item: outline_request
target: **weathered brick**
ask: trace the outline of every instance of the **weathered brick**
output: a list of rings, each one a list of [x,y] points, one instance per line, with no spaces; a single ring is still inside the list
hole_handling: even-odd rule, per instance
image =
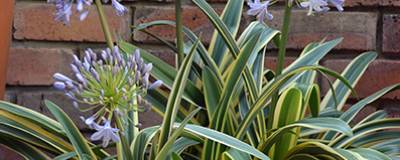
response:
[[[34,91],[22,91],[18,93],[17,94],[17,104],[35,110],[48,116],[53,117],[49,110],[47,108],[44,103],[44,100],[49,100],[53,102],[59,106],[63,111],[67,113],[70,117],[80,129],[87,129],[87,127],[80,118],[82,116],[87,117],[93,114],[92,113],[91,111],[84,113],[81,112],[77,109],[72,106],[72,101],[67,98],[62,92],[47,90],[36,90]]]
[[[139,120],[142,125],[141,128],[152,127],[150,126],[160,125],[162,122],[163,118],[158,114],[153,111],[147,111],[149,112],[144,112],[139,114]]]
[[[371,103],[373,104],[370,104],[365,107],[357,114],[356,115],[353,120],[352,123],[355,124],[359,122],[364,119],[364,118],[368,116],[376,111],[377,111],[378,105],[377,107],[376,103]],[[352,104],[345,104],[343,107],[342,111],[346,111],[347,110],[354,105]]]
[[[400,61],[392,60],[388,60],[378,59],[371,63],[357,85],[355,89],[357,91],[357,95],[361,98],[368,96],[388,86],[400,83],[400,70],[398,69],[400,66]],[[342,72],[346,66],[350,63],[350,60],[332,59],[324,62],[323,61],[323,65],[338,72]],[[396,99],[400,99],[400,91],[395,91],[391,93],[384,96],[384,98]],[[322,87],[325,92],[330,88],[326,80],[322,80]]]
[[[173,66],[175,66],[175,61],[176,55],[172,50],[164,48],[151,48],[146,50],[148,51],[154,55],[161,59],[165,62]]]
[[[382,44],[383,48],[383,52],[388,53],[400,53],[400,44],[399,46],[400,38],[400,15],[398,14],[387,14],[383,16],[383,40]]]
[[[196,34],[202,32],[202,40],[208,41],[211,39],[213,28],[204,14],[200,10],[195,7],[189,6],[184,6],[183,13],[183,23],[189,28],[193,30]],[[173,7],[150,7],[147,6],[143,7],[137,7],[135,10],[135,18],[134,23],[137,24],[154,21],[155,20],[175,20],[175,11]],[[147,30],[169,41],[173,41],[175,37],[175,31],[173,27],[167,26],[156,26],[158,27],[153,27]],[[140,42],[157,42],[157,41],[145,34],[141,32],[135,32],[134,35],[134,40]]]
[[[15,92],[7,90],[6,89],[5,97],[4,95],[4,100],[12,103],[16,103],[16,96]]]
[[[400,102],[397,100],[383,100],[385,101],[380,101],[379,104],[380,108],[385,110],[388,114],[388,117],[399,118],[400,118],[400,110],[399,106]]]
[[[345,3],[345,7],[349,7],[364,6],[400,6],[400,1],[396,0],[346,0]]]
[[[197,7],[189,6],[184,5],[183,10],[183,21],[184,25],[190,29],[198,35],[201,34],[202,42],[209,42],[212,37],[213,32],[214,28],[211,23],[208,19]],[[155,20],[175,20],[175,12],[174,8],[169,6],[165,7],[155,6],[145,6],[143,7],[137,7],[135,10],[134,23],[137,24],[154,21]],[[174,41],[175,35],[175,28],[168,26],[158,26],[154,27],[151,27],[148,31],[169,41]],[[134,35],[134,40],[140,42],[149,42],[153,43],[158,41],[145,34],[137,31]],[[248,22],[246,16],[243,16],[243,20],[241,26],[245,26]],[[215,10],[220,13],[224,9],[221,7],[216,7]]]
[[[317,14],[313,16],[307,16],[307,10],[295,10],[292,17],[290,31],[289,41],[287,47],[295,49],[301,49],[311,42],[318,42],[327,36],[327,40],[340,37],[344,37],[344,41],[335,49],[367,50],[373,50],[376,46],[376,29],[378,17],[376,13],[370,12],[329,12],[322,14]],[[283,17],[283,11],[273,10],[275,11],[271,11],[275,18],[271,21],[266,21],[267,24],[274,28],[280,28]]]
[[[270,69],[274,71],[276,70],[277,60],[277,58],[275,57],[266,56],[265,59],[265,68]],[[296,60],[296,58],[292,57],[286,57],[285,60],[284,66],[286,67],[290,65],[290,64]]]
[[[8,66],[7,75],[7,85],[50,85],[53,83],[52,76],[54,73],[58,72],[67,74],[70,73],[69,64],[72,60],[72,56],[73,52],[71,49],[53,48],[33,48],[17,47],[13,47],[10,51]]]
[[[63,25],[63,23],[55,21],[54,18],[55,7],[51,4],[41,3],[19,2],[15,5],[14,26],[14,38],[19,39],[39,40],[62,41],[76,41],[99,42],[104,42],[105,40],[95,6],[93,4],[89,9],[90,13],[85,21],[79,21],[78,14],[75,12],[71,18],[71,23],[68,25]],[[124,38],[128,38],[130,34],[129,23],[129,14],[123,17],[116,16],[114,11],[111,6],[106,6],[105,11],[108,16],[108,20],[112,30],[113,31]]]

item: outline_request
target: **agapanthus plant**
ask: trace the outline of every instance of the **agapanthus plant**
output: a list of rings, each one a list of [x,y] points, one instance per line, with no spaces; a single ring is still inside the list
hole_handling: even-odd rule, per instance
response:
[[[73,101],[73,105],[83,111],[95,111],[95,114],[86,119],[82,117],[87,125],[92,129],[98,130],[91,138],[93,140],[103,140],[103,146],[106,147],[110,140],[116,142],[120,140],[117,134],[118,129],[111,127],[111,122],[116,116],[125,115],[129,111],[134,111],[147,110],[150,106],[142,97],[146,95],[148,89],[153,89],[158,87],[162,84],[161,80],[151,84],[149,78],[152,67],[151,63],[147,64],[143,61],[137,49],[134,54],[122,55],[119,51],[118,47],[115,47],[112,52],[111,49],[102,50],[99,57],[93,50],[89,49],[85,51],[85,55],[81,61],[76,55],[70,66],[74,74],[75,80],[59,73],[54,74],[55,83],[54,87],[65,92],[65,94]],[[80,104],[86,104],[84,108]]]

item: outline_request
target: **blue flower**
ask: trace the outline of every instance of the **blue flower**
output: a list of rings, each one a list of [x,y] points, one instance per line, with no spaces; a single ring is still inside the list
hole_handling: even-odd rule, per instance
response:
[[[338,11],[343,11],[344,9],[343,10],[344,1],[346,0],[307,0],[309,1],[302,2],[300,3],[301,7],[305,8],[309,8],[308,16],[309,15],[310,15],[314,12],[325,12],[329,10],[330,8],[328,7],[329,3],[330,3],[336,7]]]
[[[248,4],[250,8],[247,12],[248,15],[257,16],[258,20],[262,22],[263,22],[265,18],[266,18],[270,20],[274,19],[272,14],[268,12],[268,8],[270,4],[270,0],[264,1],[265,2],[260,2],[260,0],[254,0],[253,2],[250,0],[248,3]]]
[[[325,12],[329,10],[328,3],[327,4],[326,0],[311,0],[303,2],[300,3],[301,7],[306,8],[310,9],[309,10],[308,15],[312,15],[314,11],[315,12]]]
[[[117,15],[120,16],[121,16],[127,13],[128,11],[128,9],[117,1],[118,0],[112,0],[112,6],[115,10]]]
[[[344,10],[343,7],[345,0],[327,0],[334,5],[337,9],[339,11],[343,11]]]
[[[106,120],[103,127],[94,123],[94,127],[97,131],[89,138],[93,141],[102,140],[102,145],[104,148],[107,147],[110,141],[115,142],[119,142],[120,140],[120,139],[117,133],[119,130],[119,129],[111,127],[111,122],[107,120]]]
[[[88,7],[89,7],[93,4],[93,0],[49,0],[46,2],[54,4],[56,8],[55,19],[56,21],[60,21],[67,25],[68,24],[70,23],[71,16],[73,11],[72,10],[72,5],[75,1],[76,3],[76,10],[79,14],[79,20],[82,21],[88,16],[89,12]],[[118,0],[111,0],[111,4],[112,6],[115,10],[117,15],[121,16],[128,12],[128,9],[117,1]],[[104,4],[108,2],[108,0],[105,1],[103,0]]]
[[[96,116],[94,115],[86,119],[83,117],[82,116],[80,117],[90,129],[94,129],[96,126],[97,125],[95,121],[96,120]]]
[[[72,100],[73,106],[83,111],[93,111],[94,115],[84,120],[87,125],[91,128],[95,128],[101,122],[106,122],[100,117],[107,117],[107,119],[113,119],[113,117],[119,115],[113,113],[124,113],[131,110],[147,111],[151,108],[151,104],[141,98],[146,96],[148,90],[155,89],[162,85],[162,81],[157,81],[153,83],[149,82],[150,73],[154,65],[145,63],[141,57],[139,49],[130,54],[123,54],[116,45],[113,50],[107,49],[101,51],[101,54],[97,54],[91,49],[86,50],[82,60],[80,60],[77,56],[73,56],[73,61],[70,65],[74,75],[73,79],[59,73],[54,74],[53,78],[55,79],[54,87],[59,90],[63,90],[68,98]],[[79,104],[87,104],[80,107]],[[137,101],[135,104],[135,97]]]
[[[70,16],[72,15],[72,1],[70,0],[48,0],[48,3],[52,3],[55,4],[56,9],[55,18],[56,21],[60,21],[64,23],[64,24],[68,24],[70,20]]]

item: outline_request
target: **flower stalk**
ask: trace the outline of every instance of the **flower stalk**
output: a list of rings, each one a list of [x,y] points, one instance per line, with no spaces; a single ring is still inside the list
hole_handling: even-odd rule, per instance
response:
[[[122,152],[119,152],[118,157],[118,159],[122,159],[120,160],[127,159],[133,159],[132,155],[129,149],[129,143],[127,138],[125,134],[124,136],[125,130],[125,128],[122,121],[121,117],[117,116],[115,116],[116,123],[117,127],[120,131],[119,133],[120,137],[120,142],[118,142],[117,147],[122,149],[123,156],[122,154],[119,154]]]
[[[279,44],[278,59],[276,70],[276,76],[278,76],[281,74],[284,67],[284,63],[285,59],[284,60],[286,53],[286,47],[288,39],[289,30],[290,24],[292,5],[289,1],[285,8],[284,15],[284,17],[282,29],[281,36]]]
[[[284,66],[286,51],[286,47],[288,39],[291,16],[292,5],[290,1],[291,0],[288,0],[285,9],[284,14],[284,18],[282,27],[281,31],[281,35],[279,43],[278,59],[276,69],[276,77],[280,76],[282,73]],[[279,97],[279,93],[278,92],[273,95],[272,99],[272,103],[270,109],[271,109],[268,114],[269,119],[268,120],[267,128],[270,129],[272,128],[272,123],[274,119],[274,114],[277,102]]]
[[[108,48],[113,49],[114,47],[114,41],[112,39],[112,35],[109,28],[108,23],[106,16],[104,12],[104,9],[101,0],[95,0],[96,8],[97,8],[100,20],[103,32],[108,46]]]
[[[176,25],[176,44],[178,51],[177,56],[177,66],[179,67],[182,62],[184,58],[184,54],[183,31],[182,12],[181,0],[177,0],[175,1]]]

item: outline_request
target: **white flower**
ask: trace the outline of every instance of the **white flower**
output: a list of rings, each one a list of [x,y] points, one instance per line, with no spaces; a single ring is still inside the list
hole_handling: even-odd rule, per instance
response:
[[[52,3],[56,6],[55,20],[64,22],[64,24],[69,24],[70,22],[71,16],[73,12],[72,10],[72,6],[75,1],[76,3],[76,10],[79,14],[79,20],[82,21],[86,19],[89,13],[89,7],[93,4],[93,0],[47,0],[48,3]],[[113,7],[116,11],[117,15],[121,16],[128,12],[128,9],[117,1],[118,0],[112,0],[112,5]],[[108,0],[103,0],[104,4],[108,2]]]
[[[344,9],[343,10],[344,1],[346,0],[327,0],[334,5],[337,9],[339,11],[343,11]]]
[[[110,141],[115,142],[119,142],[120,140],[120,139],[117,133],[119,130],[116,128],[112,128],[110,123],[111,123],[110,121],[106,120],[104,126],[101,126],[96,124],[95,123],[94,128],[98,131],[94,133],[90,138],[92,141],[103,140],[102,145],[104,148],[107,147]]]
[[[115,10],[118,16],[121,16],[128,12],[128,9],[117,1],[118,0],[112,0],[111,3],[112,1],[112,6]]]
[[[257,16],[257,17],[259,20],[259,21],[263,22],[266,16],[269,20],[271,20],[273,19],[273,15],[272,14],[268,12],[268,8],[270,4],[270,0],[264,1],[265,2],[260,2],[260,0],[254,0],[253,2],[250,0],[248,3],[248,4],[250,8],[247,12],[248,15]]]
[[[95,128],[97,124],[95,122],[96,118],[97,117],[93,115],[93,116],[90,117],[86,119],[84,117],[80,117],[90,129],[94,129]]]
[[[308,16],[309,15],[313,15],[311,14],[315,11],[316,12],[325,12],[329,10],[328,3],[327,4],[326,0],[308,0],[310,1],[302,2],[300,3],[301,7],[308,8],[309,8]]]

